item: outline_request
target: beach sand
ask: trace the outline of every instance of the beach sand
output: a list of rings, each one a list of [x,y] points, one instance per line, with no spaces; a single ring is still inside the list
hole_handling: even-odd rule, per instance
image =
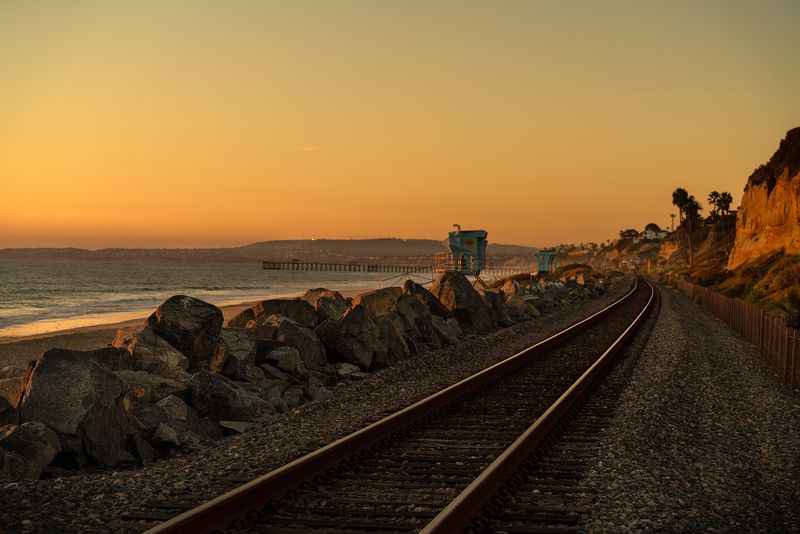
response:
[[[104,347],[112,343],[118,330],[123,329],[132,331],[141,329],[146,319],[136,319],[116,323],[82,327],[28,336],[8,338],[0,338],[0,367],[11,365],[19,367],[26,367],[30,361],[38,359],[45,351],[55,348],[60,348],[76,350],[90,350]],[[225,322],[256,302],[250,302],[221,306]],[[370,289],[341,291],[344,296],[355,296]]]

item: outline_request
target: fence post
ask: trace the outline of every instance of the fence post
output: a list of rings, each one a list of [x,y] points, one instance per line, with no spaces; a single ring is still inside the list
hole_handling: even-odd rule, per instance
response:
[[[785,380],[783,381],[787,384],[791,384],[791,379],[790,375],[791,371],[791,363],[790,354],[792,343],[790,342],[792,333],[790,328],[788,326],[784,326],[785,331],[784,350],[784,374]]]
[[[797,347],[798,341],[797,330],[793,329],[792,331],[791,370],[790,379],[789,383],[793,385],[800,385],[800,379],[798,376],[798,370],[800,370],[800,366],[798,366],[797,357]]]

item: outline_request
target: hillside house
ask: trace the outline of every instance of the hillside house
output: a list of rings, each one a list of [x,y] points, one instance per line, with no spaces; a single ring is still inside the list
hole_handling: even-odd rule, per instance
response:
[[[657,224],[653,223],[649,223],[645,228],[643,234],[643,238],[647,240],[662,240],[668,236],[669,232],[662,230]]]

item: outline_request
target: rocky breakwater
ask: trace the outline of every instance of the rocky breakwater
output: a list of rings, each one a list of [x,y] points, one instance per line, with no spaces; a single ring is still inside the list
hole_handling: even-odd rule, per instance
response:
[[[780,144],[778,149],[766,164],[757,168],[748,179],[737,216],[735,243],[727,262],[727,269],[733,270],[747,263],[777,252],[782,252],[788,255],[800,255],[800,128],[794,128],[788,132]]]
[[[576,264],[562,267],[558,272],[541,276],[522,274],[502,279],[494,283],[492,287],[483,291],[484,295],[490,292],[499,293],[504,301],[506,311],[513,322],[527,316],[538,317],[544,313],[548,313],[558,308],[573,306],[584,300],[605,294],[608,281],[606,276],[600,274],[587,265]],[[609,279],[619,279],[621,273],[617,273]]]
[[[190,296],[175,296],[162,303],[137,332],[121,331],[108,347],[92,351],[49,350],[26,369],[0,368],[0,426],[0,480],[33,479],[91,465],[107,467],[144,464],[180,451],[189,452],[209,445],[228,434],[243,432],[255,425],[269,426],[270,417],[305,403],[331,399],[335,385],[364,377],[401,360],[457,343],[466,336],[473,336],[539,316],[541,312],[595,294],[577,283],[569,284],[508,279],[500,287],[477,290],[462,274],[448,271],[433,283],[431,291],[409,279],[404,286],[383,288],[349,299],[327,289],[311,289],[302,298],[264,300],[223,324],[220,309]]]

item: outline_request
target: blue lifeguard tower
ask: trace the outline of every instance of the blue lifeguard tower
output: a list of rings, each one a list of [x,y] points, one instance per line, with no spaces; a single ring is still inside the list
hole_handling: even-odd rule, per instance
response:
[[[555,266],[556,261],[555,261],[557,252],[553,249],[541,249],[535,254],[538,274],[546,274],[553,271]]]
[[[454,225],[456,230],[448,233],[448,244],[453,264],[452,268],[466,275],[479,276],[481,272],[486,266],[486,253],[488,232],[484,230],[462,230],[459,224]]]

